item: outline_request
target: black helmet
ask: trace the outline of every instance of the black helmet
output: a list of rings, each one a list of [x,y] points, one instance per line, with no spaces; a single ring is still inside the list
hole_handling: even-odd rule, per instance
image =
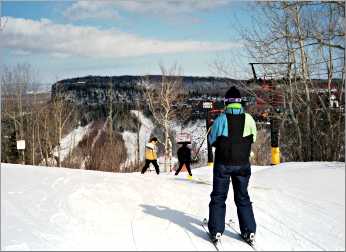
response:
[[[233,86],[226,92],[224,101],[226,105],[232,103],[239,103],[243,100],[241,100],[241,95],[239,90],[234,86]]]
[[[154,142],[152,141],[158,142],[158,139],[156,137],[152,137],[149,142]]]

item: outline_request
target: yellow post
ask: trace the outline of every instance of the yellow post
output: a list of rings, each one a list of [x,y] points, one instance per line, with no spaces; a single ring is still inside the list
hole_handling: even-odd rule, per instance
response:
[[[273,164],[271,165],[275,165],[280,164],[280,151],[279,147],[272,147],[271,151],[272,161],[271,163]]]

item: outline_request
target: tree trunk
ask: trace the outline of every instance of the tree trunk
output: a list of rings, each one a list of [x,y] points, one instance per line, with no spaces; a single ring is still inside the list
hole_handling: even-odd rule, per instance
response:
[[[62,133],[62,129],[60,124],[59,122],[58,135],[58,154],[57,163],[58,167],[61,167],[61,143]]]
[[[306,62],[307,60],[304,47],[305,47],[304,39],[302,35],[301,28],[301,18],[299,12],[298,5],[296,5],[295,12],[295,23],[297,31],[299,48],[300,52],[301,67],[302,71],[304,88],[305,88],[306,103],[306,124],[305,131],[307,135],[307,152],[305,157],[305,161],[309,161],[313,159],[312,150],[312,143],[311,122],[312,117],[311,112],[311,107],[310,90],[308,86],[308,73],[307,66]]]
[[[137,158],[137,164],[136,164],[138,171],[140,168],[140,142],[140,138],[139,140],[140,134],[139,135],[140,130],[139,115],[139,106],[137,106],[137,156],[136,160]]]
[[[165,148],[164,161],[165,165],[164,163],[164,168],[165,172],[168,172],[169,168],[169,167],[167,163],[169,159],[169,148],[168,143],[169,139],[168,124],[169,123],[165,122]]]
[[[32,123],[32,165],[35,165],[35,126],[33,122]]]

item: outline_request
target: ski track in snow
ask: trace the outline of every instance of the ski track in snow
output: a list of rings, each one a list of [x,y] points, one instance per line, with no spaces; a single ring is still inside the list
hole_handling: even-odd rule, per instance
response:
[[[180,173],[176,178],[172,173],[147,173],[143,175],[136,173],[129,174],[121,173],[117,174],[104,172],[58,168],[38,167],[9,164],[1,164],[1,250],[172,250],[185,250],[196,251],[215,250],[201,224],[203,218],[208,217],[208,207],[212,185],[212,169],[208,167],[193,169],[194,181],[189,181],[185,172]],[[307,162],[305,163],[284,163],[277,166],[253,167],[249,187],[249,191],[257,224],[256,245],[260,250],[345,250],[345,164],[336,162]],[[222,239],[222,249],[237,251],[253,250],[247,244],[241,241],[237,233],[227,226]],[[231,186],[227,203],[226,219],[238,221]],[[199,183],[197,179],[208,183]]]

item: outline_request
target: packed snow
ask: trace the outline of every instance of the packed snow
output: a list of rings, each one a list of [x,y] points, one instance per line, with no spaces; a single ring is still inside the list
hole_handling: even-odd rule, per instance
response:
[[[193,169],[193,180],[187,180],[187,174],[182,172],[176,177],[171,173],[160,173],[148,172],[143,175],[139,173],[113,173],[85,170],[28,166],[2,163],[1,168],[1,250],[8,250],[193,250],[215,250],[201,224],[202,219],[208,216],[208,207],[212,185],[212,168],[208,167]],[[285,163],[275,166],[253,166],[249,187],[249,191],[257,224],[256,244],[259,250],[345,250],[345,163],[331,162],[308,162],[304,163]],[[236,251],[253,249],[243,242],[232,229],[226,228],[222,241],[222,249]],[[231,186],[227,202],[227,218],[237,220]]]

